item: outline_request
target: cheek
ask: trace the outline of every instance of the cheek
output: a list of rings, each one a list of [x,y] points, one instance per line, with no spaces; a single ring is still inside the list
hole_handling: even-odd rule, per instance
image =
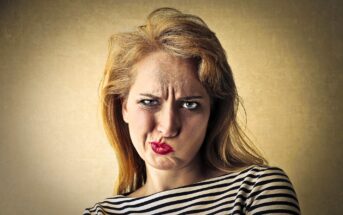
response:
[[[149,134],[153,128],[154,120],[153,116],[150,114],[148,114],[144,111],[140,110],[135,110],[137,111],[131,111],[129,115],[129,127],[130,137],[134,147],[139,155],[144,161],[145,159],[145,145],[149,136]]]
[[[154,126],[154,116],[150,113],[144,110],[137,108],[137,109],[130,112],[130,118],[129,122],[130,132],[131,138],[134,139],[141,138],[139,139],[145,138],[146,135],[150,132],[151,132]]]
[[[202,144],[206,134],[207,128],[208,120],[206,116],[202,116],[202,117],[189,118],[184,121],[184,134],[183,141],[188,142],[188,148],[197,149],[198,147],[199,149]]]
[[[187,133],[195,137],[205,136],[206,134],[207,126],[208,124],[209,114],[206,113],[191,117],[184,116],[184,122],[185,132],[187,129]]]

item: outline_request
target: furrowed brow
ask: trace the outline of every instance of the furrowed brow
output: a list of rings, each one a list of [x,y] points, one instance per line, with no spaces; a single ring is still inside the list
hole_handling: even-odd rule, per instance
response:
[[[182,100],[190,100],[199,99],[203,99],[203,96],[188,96],[180,98]]]
[[[159,97],[155,95],[147,93],[143,93],[139,94],[139,95],[151,98],[156,99],[160,98]]]
[[[205,97],[201,96],[185,96],[187,97],[182,97],[178,99],[180,100],[193,100],[202,99]],[[140,93],[139,95],[155,99],[159,99],[160,97],[157,96],[149,93]]]

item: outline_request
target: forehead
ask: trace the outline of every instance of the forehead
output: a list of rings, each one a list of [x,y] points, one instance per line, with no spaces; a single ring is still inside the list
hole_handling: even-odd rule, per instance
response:
[[[204,89],[201,83],[198,78],[197,73],[197,68],[195,64],[190,60],[184,59],[170,55],[168,53],[160,51],[161,52],[155,52],[148,55],[140,61],[134,66],[135,80],[132,87],[135,88],[139,87],[147,90],[154,91],[160,91],[171,87],[175,90],[181,93],[183,92],[189,94],[191,90],[200,93],[204,93]]]
[[[137,73],[144,73],[144,75],[150,75],[156,78],[160,79],[160,81],[164,81],[168,80],[172,81],[177,78],[179,82],[181,77],[192,76],[196,79],[196,67],[194,63],[190,60],[186,59],[181,59],[183,58],[173,56],[167,53],[162,51],[154,52],[146,56],[140,61],[136,64],[134,68]]]

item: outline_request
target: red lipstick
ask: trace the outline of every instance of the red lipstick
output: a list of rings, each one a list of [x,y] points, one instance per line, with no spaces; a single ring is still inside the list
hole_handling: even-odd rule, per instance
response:
[[[163,143],[155,141],[153,141],[152,143],[151,141],[151,146],[153,151],[158,154],[163,155],[170,154],[168,153],[174,152],[173,148],[169,145],[167,143]]]

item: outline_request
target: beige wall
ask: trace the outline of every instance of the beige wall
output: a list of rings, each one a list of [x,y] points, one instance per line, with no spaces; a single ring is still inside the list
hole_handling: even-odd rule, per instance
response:
[[[162,6],[173,6],[183,11],[200,15],[217,34],[228,53],[240,94],[244,99],[248,117],[248,127],[253,139],[264,152],[271,164],[282,167],[289,175],[297,191],[304,214],[338,214],[343,210],[342,163],[342,109],[343,29],[343,1],[254,1],[209,1],[201,0],[157,1],[24,1],[1,1],[0,30],[0,136],[0,184],[0,214],[80,214],[84,208],[111,195],[116,166],[114,156],[103,132],[97,108],[97,89],[106,57],[107,40],[113,32],[129,30],[142,23],[144,18],[152,9]]]

